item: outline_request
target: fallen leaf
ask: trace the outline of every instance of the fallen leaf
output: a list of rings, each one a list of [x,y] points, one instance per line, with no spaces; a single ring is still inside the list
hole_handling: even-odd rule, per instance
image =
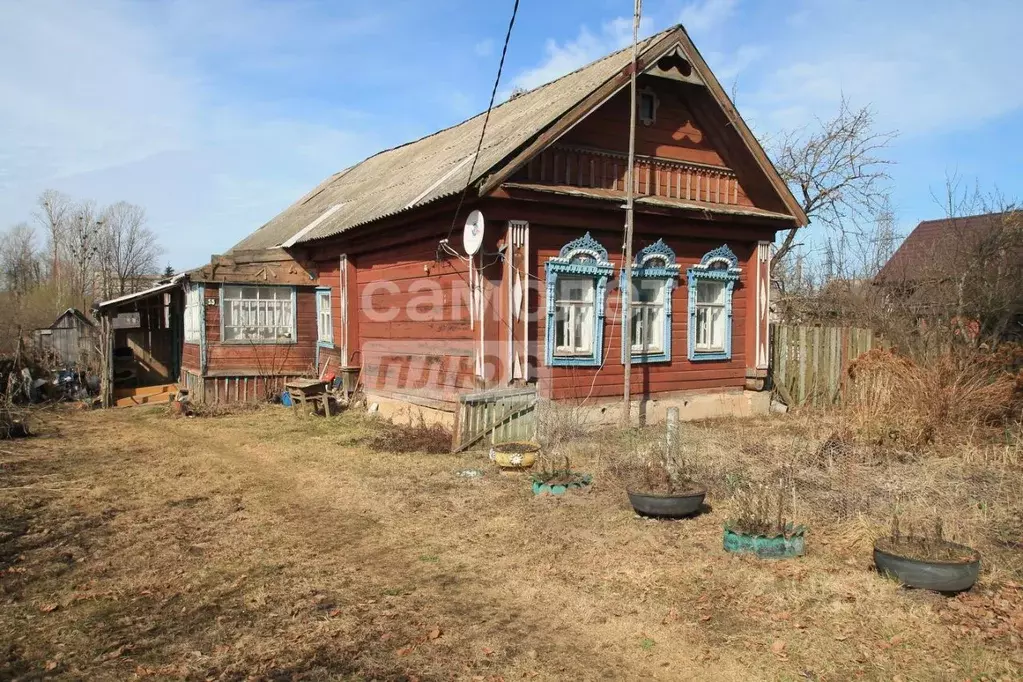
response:
[[[837,641],[845,641],[848,639],[848,635],[837,635],[833,638]]]
[[[328,616],[333,618],[334,617],[338,617],[342,612],[340,608],[334,608],[328,612]]]
[[[679,617],[678,611],[675,607],[671,607],[661,623],[668,624],[669,622],[673,622],[678,621]]]
[[[708,615],[701,616],[699,620],[702,622],[706,622],[710,620],[712,616],[708,614]]]
[[[442,632],[441,627],[435,627],[428,635],[429,639],[433,640],[437,639],[441,636]]]
[[[48,660],[44,666],[46,671],[51,671],[56,669],[59,665],[57,661],[52,660]]]
[[[400,656],[404,656],[410,654],[413,650],[411,646],[408,646],[400,648],[395,652]]]
[[[494,652],[491,648],[485,647],[483,647],[482,650],[485,655],[492,655]]]
[[[895,635],[888,641],[892,646],[896,646],[904,642],[905,638],[899,635]]]
[[[776,640],[771,647],[772,652],[777,655],[780,655],[784,653],[787,646],[785,640]]]
[[[380,639],[381,641],[385,641],[391,638],[392,637],[391,633],[385,633],[381,634]]]
[[[50,604],[45,604],[40,606],[39,609],[41,612],[48,613],[55,611],[59,608],[59,604],[55,603]]]

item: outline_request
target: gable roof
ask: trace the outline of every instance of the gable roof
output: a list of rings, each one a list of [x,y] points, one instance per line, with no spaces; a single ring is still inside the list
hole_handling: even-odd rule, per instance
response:
[[[493,107],[472,179],[468,177],[485,115],[480,114],[464,122],[418,140],[379,153],[322,181],[316,188],[233,247],[231,251],[286,247],[330,237],[352,228],[458,194],[468,183],[477,183],[498,170],[501,163],[517,152],[518,156],[486,184],[484,194],[493,189],[494,181],[506,178],[514,163],[522,164],[522,151],[542,133],[574,111],[580,117],[628,84],[632,50],[628,48],[605,57],[549,83]],[[640,70],[679,44],[691,58],[694,67],[739,134],[797,223],[806,224],[806,216],[684,31],[680,24],[639,42]]]
[[[50,328],[56,328],[56,325],[64,318],[69,315],[73,316],[81,321],[85,324],[91,326],[95,326],[95,322],[86,315],[76,308],[71,307],[67,309],[58,315],[50,326]]]
[[[876,276],[875,281],[915,281],[941,276],[949,259],[954,260],[964,247],[969,248],[970,242],[982,239],[1011,219],[1019,220],[1023,227],[1023,211],[1011,211],[922,221],[911,232]]]

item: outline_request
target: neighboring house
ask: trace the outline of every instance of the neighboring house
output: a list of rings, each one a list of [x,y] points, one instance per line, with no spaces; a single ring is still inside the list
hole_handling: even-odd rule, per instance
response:
[[[365,392],[381,405],[412,404],[451,414],[461,395],[490,387],[535,386],[541,398],[606,403],[613,412],[621,398],[624,373],[620,297],[629,111],[630,51],[625,49],[493,108],[477,158],[483,115],[408,144],[384,151],[332,176],[209,265],[187,274],[181,376],[197,399],[233,399],[257,396],[270,377],[336,374],[346,367],[359,367]],[[766,394],[755,394],[767,373],[770,248],[776,232],[806,223],[805,215],[680,25],[641,42],[639,56],[633,335],[626,345],[633,358],[632,392],[648,411],[677,403],[688,416],[766,408]],[[468,214],[478,209],[486,223],[479,254],[467,259],[461,239]]]
[[[968,330],[971,335],[982,334],[1005,338],[1018,338],[1023,332],[1023,288],[1018,284],[1023,276],[1023,210],[1000,212],[924,221],[918,224],[879,272],[874,281],[886,293],[890,305],[911,311],[920,317],[951,322]]]
[[[97,366],[98,354],[98,335],[95,322],[76,308],[70,308],[58,316],[49,327],[35,330],[33,335],[38,350],[54,354],[65,367],[91,368]]]

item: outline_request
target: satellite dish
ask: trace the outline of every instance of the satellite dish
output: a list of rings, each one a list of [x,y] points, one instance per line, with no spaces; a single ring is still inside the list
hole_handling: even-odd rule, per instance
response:
[[[463,237],[463,247],[466,253],[470,256],[476,254],[482,244],[485,227],[485,222],[482,213],[478,210],[474,210],[469,215],[464,226]]]

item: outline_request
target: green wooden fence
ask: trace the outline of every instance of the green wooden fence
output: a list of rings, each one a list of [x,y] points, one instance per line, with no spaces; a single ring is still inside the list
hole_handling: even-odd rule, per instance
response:
[[[822,407],[841,403],[844,395],[849,363],[864,352],[881,345],[872,330],[852,327],[803,326],[771,324],[772,365],[771,370],[775,389],[790,406],[812,405]]]

